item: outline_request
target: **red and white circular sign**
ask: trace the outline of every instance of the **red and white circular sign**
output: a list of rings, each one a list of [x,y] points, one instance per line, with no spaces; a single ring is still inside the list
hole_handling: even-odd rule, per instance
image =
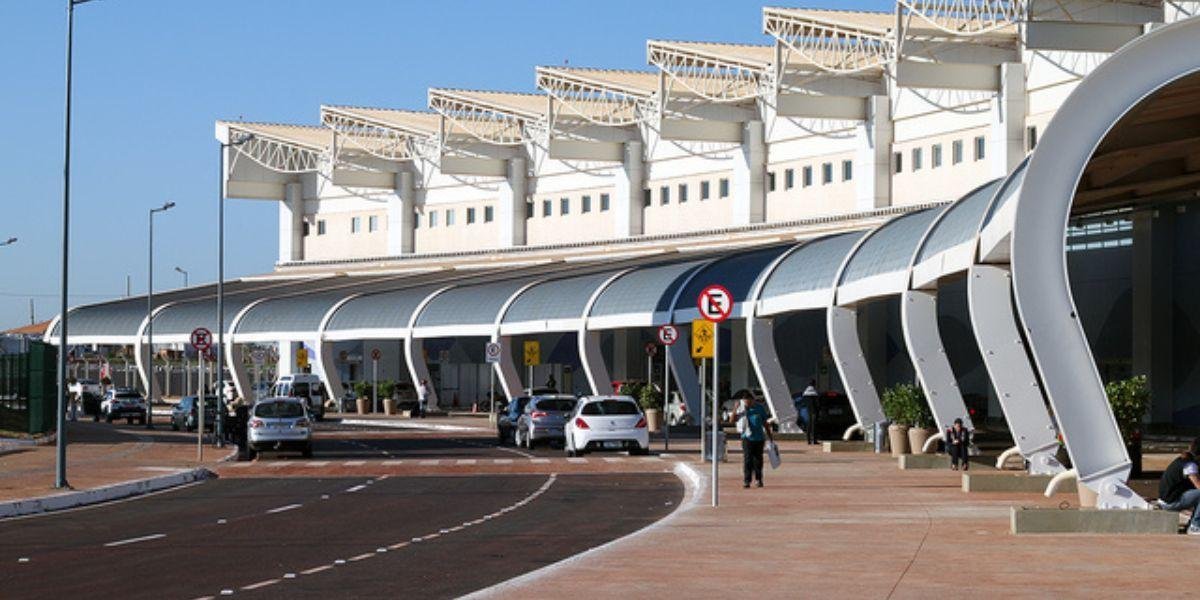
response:
[[[726,287],[715,284],[705,287],[698,296],[697,305],[702,318],[711,322],[718,323],[723,322],[731,316],[734,303],[733,296]]]
[[[658,328],[658,339],[664,346],[672,346],[678,339],[678,329],[672,325],[663,325]]]
[[[658,345],[653,342],[647,342],[644,347],[645,355],[652,357],[656,355],[658,350]]]
[[[376,361],[380,360],[382,356],[381,349],[376,348],[371,351],[371,358]]]
[[[193,330],[190,337],[190,343],[197,351],[204,351],[209,349],[212,345],[212,333],[206,328],[201,327]]]

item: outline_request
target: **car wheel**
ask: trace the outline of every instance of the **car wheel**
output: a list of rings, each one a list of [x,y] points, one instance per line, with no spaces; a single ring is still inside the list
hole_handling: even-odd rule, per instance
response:
[[[146,421],[146,417],[143,416],[143,417],[138,418],[138,424],[140,425],[144,425]]]
[[[171,426],[172,430],[175,431],[179,431],[180,427],[179,429],[178,423],[173,420],[172,419]]]
[[[111,424],[113,422],[113,418],[111,414],[106,414],[105,418],[107,423]]]
[[[127,417],[126,419],[127,425],[133,425],[134,423],[134,418],[132,417]]]
[[[537,442],[533,437],[531,432],[526,435],[526,449],[533,450],[537,443]]]
[[[517,428],[513,430],[513,440],[514,446],[519,448],[524,446],[524,442],[521,430]]]
[[[311,443],[303,449],[302,454],[303,458],[313,458],[313,451]]]
[[[253,447],[248,447],[246,451],[246,460],[251,461],[255,460],[257,456],[257,452]]]

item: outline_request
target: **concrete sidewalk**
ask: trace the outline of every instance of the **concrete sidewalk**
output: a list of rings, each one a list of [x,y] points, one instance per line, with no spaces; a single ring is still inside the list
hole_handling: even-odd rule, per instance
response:
[[[1035,494],[962,493],[960,473],[947,470],[900,471],[894,458],[869,454],[824,454],[814,447],[788,442],[783,445],[783,466],[766,472],[766,488],[741,488],[740,454],[731,450],[730,461],[721,465],[721,507],[711,508],[705,481],[695,504],[683,506],[670,517],[626,539],[539,572],[530,577],[486,591],[485,597],[524,598],[531,597],[576,598],[581,590],[594,597],[727,597],[734,594],[778,598],[892,598],[970,597],[1039,598],[1191,595],[1194,585],[1181,570],[1200,549],[1200,539],[1193,536],[1010,535],[1010,506],[1077,506],[1075,495],[1060,495],[1051,500]],[[689,467],[707,477],[708,466],[689,457]]]
[[[92,489],[139,479],[145,479],[202,467],[211,467],[228,455],[229,450],[205,446],[204,463],[196,462],[196,438],[194,433],[174,432],[163,422],[152,431],[136,425],[96,423],[90,421],[68,422],[67,480],[74,490]],[[0,455],[0,502],[61,494],[69,491],[54,488],[56,450],[54,445],[18,447],[12,452]]]

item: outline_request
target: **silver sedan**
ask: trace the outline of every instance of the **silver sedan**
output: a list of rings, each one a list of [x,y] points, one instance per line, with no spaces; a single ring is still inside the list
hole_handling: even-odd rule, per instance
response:
[[[532,448],[539,442],[564,441],[564,428],[568,417],[574,410],[578,399],[574,396],[565,394],[534,396],[527,405],[518,419],[514,434],[515,445]]]
[[[253,405],[248,424],[248,442],[250,459],[259,452],[285,450],[300,451],[305,458],[312,457],[312,423],[303,399],[294,397],[275,397],[262,400]]]

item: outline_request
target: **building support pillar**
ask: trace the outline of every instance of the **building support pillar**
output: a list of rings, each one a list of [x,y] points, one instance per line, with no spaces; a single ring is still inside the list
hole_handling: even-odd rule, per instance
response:
[[[936,291],[911,290],[903,293],[901,300],[901,313],[903,334],[914,369],[927,398],[939,434],[952,426],[955,419],[962,418],[966,428],[973,430],[974,426],[964,402],[940,336],[938,324]],[[913,453],[921,450],[914,448]]]
[[[751,369],[746,330],[747,326],[745,319],[728,319],[730,334],[730,379],[732,392],[751,387],[750,376]]]
[[[431,381],[425,352],[423,346],[423,339],[410,336],[404,339],[404,347],[406,363],[415,388],[419,388],[421,380],[427,381],[426,411],[437,410],[439,405],[437,392]]]
[[[699,382],[695,364],[691,356],[689,344],[679,341],[667,348],[667,359],[670,363],[671,374],[676,389],[680,394],[687,409],[688,414],[692,417],[694,425],[698,419],[701,411],[700,407],[701,399]]]
[[[285,185],[285,195],[279,209],[279,262],[299,261],[304,259],[303,244],[303,219],[304,213],[303,188],[301,183],[293,182]]]
[[[252,396],[252,384],[244,363],[244,344],[229,344],[226,354],[226,365],[238,396],[247,402],[251,403],[255,400]],[[334,393],[331,388],[330,393]]]
[[[1152,404],[1150,412],[1152,421],[1169,423],[1174,417],[1173,353],[1174,341],[1173,296],[1174,213],[1171,207],[1166,207],[1156,210],[1133,213],[1133,241],[1132,302],[1133,306],[1132,349],[1133,375],[1147,375]]]
[[[832,306],[827,311],[827,328],[830,348],[858,424],[865,432],[873,429],[875,424],[886,420],[882,410],[878,393],[864,353],[858,330],[858,311],[854,308]],[[845,437],[849,438],[852,431],[847,431]]]
[[[743,124],[740,151],[735,153],[733,171],[731,179],[732,189],[732,224],[736,226],[764,222],[766,212],[766,190],[765,183],[767,154],[764,123],[760,120],[752,120]]]
[[[1000,90],[992,101],[991,126],[988,145],[991,177],[995,178],[1008,176],[1020,163],[1025,156],[1025,123],[1027,111],[1027,100],[1024,65],[1020,63],[1005,63],[1000,66]]]
[[[865,99],[866,107],[866,119],[856,127],[856,146],[853,178],[855,182],[856,211],[869,211],[891,205],[891,150],[894,139],[894,129],[890,109],[890,99],[886,96],[872,96]]]
[[[284,340],[277,343],[278,358],[277,369],[277,376],[296,374],[300,372],[296,359],[296,344],[290,341]]]
[[[527,243],[526,232],[526,201],[528,193],[528,180],[526,159],[522,157],[514,157],[507,160],[507,176],[500,188],[498,218],[500,230],[499,246],[503,248],[508,247],[523,246]]]
[[[512,336],[499,336],[492,340],[500,344],[501,348],[499,361],[493,365],[497,378],[506,397],[512,399],[522,394],[523,387],[521,383],[521,375],[517,369],[513,353]]]
[[[604,361],[601,349],[601,332],[584,329],[578,331],[577,338],[580,361],[592,393],[597,395],[612,394],[611,384],[612,378]]]
[[[416,196],[415,175],[410,171],[406,170],[395,174],[395,193],[389,199],[387,205],[387,254],[393,256],[413,253],[415,246],[414,241]]]
[[[624,143],[622,169],[616,176],[613,203],[614,235],[618,238],[637,236],[644,234],[644,220],[643,191],[645,184],[645,168],[643,143],[639,141],[629,141]]]
[[[317,368],[320,376],[326,387],[330,399],[337,401],[340,407],[340,399],[344,392],[342,379],[336,363],[335,346],[332,342],[323,341],[318,339],[315,343]]]
[[[785,374],[778,356],[774,340],[774,320],[769,318],[749,317],[746,322],[746,342],[752,364],[765,397],[766,402],[783,433],[800,433],[800,428],[797,423],[797,415]]]

